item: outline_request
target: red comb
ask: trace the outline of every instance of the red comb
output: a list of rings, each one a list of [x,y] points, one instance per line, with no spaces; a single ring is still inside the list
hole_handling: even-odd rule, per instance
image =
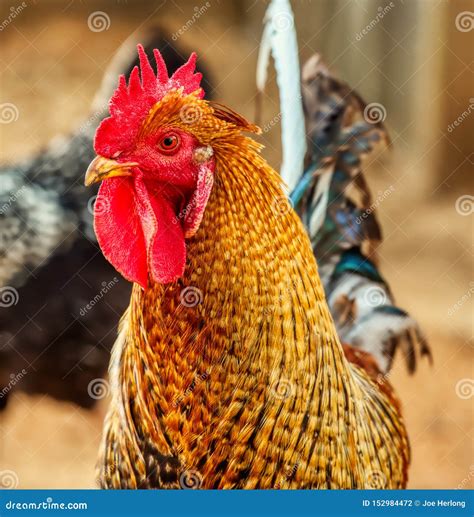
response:
[[[104,120],[98,128],[95,139],[95,149],[97,153],[106,156],[112,156],[115,152],[124,150],[133,143],[140,128],[141,123],[150,109],[170,91],[174,89],[181,89],[184,95],[196,92],[200,99],[204,96],[204,92],[200,86],[202,75],[195,72],[196,54],[192,53],[188,61],[178,69],[169,77],[166,65],[159,51],[154,48],[154,55],[157,69],[155,74],[142,45],[138,45],[140,67],[135,67],[131,72],[128,84],[124,75],[120,76],[118,85],[110,101],[109,107],[111,116]]]

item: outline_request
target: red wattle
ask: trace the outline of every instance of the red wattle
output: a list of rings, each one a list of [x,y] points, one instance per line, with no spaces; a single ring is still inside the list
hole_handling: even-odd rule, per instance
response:
[[[140,207],[142,225],[147,245],[147,250],[149,274],[154,281],[165,284],[175,281],[183,275],[186,261],[186,246],[183,231],[175,212],[174,204],[167,198],[164,192],[155,192],[151,194],[141,179],[137,178],[135,182],[136,200]],[[153,217],[153,222],[148,220]]]
[[[143,287],[147,286],[148,275],[146,245],[138,211],[136,205],[133,182],[130,178],[118,177],[105,180],[101,184],[95,204],[94,212],[94,226],[99,244],[105,257],[127,280],[138,283]]]
[[[168,283],[174,281],[183,275],[186,261],[186,248],[182,227],[176,217],[173,204],[166,197],[164,193],[154,192],[150,194],[140,175],[136,174],[134,178],[111,178],[103,181],[98,194],[95,206],[95,229],[99,244],[106,259],[128,280],[139,284],[145,289],[148,284],[148,278],[160,283]]]
[[[214,181],[213,165],[207,164],[201,164],[198,169],[198,176],[196,188],[188,204],[187,211],[184,220],[184,229],[185,237],[188,238],[194,236],[200,226],[204,213],[212,188]]]

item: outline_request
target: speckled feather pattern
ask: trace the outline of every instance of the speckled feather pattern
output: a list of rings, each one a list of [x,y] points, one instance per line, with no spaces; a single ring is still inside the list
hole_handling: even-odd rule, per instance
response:
[[[346,360],[327,306],[308,237],[299,219],[287,203],[280,178],[259,155],[259,145],[240,131],[254,129],[234,114],[191,96],[184,96],[172,92],[152,110],[142,130],[149,131],[155,124],[175,126],[193,133],[203,145],[212,145],[217,161],[214,187],[198,232],[187,241],[188,257],[184,277],[174,284],[153,285],[145,291],[135,285],[128,311],[123,318],[111,365],[112,404],[106,420],[99,472],[103,488],[175,488],[191,486],[206,488],[371,488],[375,476],[380,488],[400,488],[406,485],[409,448],[404,424],[390,390],[380,388],[361,367]],[[178,113],[186,103],[200,112],[199,120],[191,125],[182,123]],[[183,302],[183,293],[191,293],[197,298],[198,304]]]

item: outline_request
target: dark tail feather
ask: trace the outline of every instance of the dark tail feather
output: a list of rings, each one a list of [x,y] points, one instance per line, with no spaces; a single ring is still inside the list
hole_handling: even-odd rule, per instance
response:
[[[291,194],[292,203],[307,228],[319,267],[329,305],[342,341],[370,353],[376,358],[381,369],[385,373],[390,370],[396,350],[401,350],[410,373],[415,372],[418,355],[431,357],[429,346],[416,321],[396,305],[388,284],[379,273],[375,260],[375,250],[382,236],[370,190],[363,173],[363,158],[372,152],[377,143],[390,143],[387,131],[383,124],[384,106],[376,105],[380,113],[371,114],[365,101],[346,84],[333,76],[318,54],[314,55],[302,69],[303,98],[308,138],[308,150],[306,158],[306,171]],[[388,196],[392,191],[388,189],[381,195]]]

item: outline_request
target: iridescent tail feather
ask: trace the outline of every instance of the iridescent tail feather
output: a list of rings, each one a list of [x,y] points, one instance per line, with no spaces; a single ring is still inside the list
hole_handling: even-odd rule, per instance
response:
[[[376,260],[376,248],[383,238],[363,169],[363,158],[370,154],[378,143],[390,144],[390,140],[382,119],[375,120],[369,116],[367,106],[361,97],[347,85],[334,77],[318,55],[314,55],[305,65],[302,72],[302,93],[308,139],[305,171],[290,196],[295,209],[300,216],[309,234],[318,263],[328,302],[340,337],[343,342],[374,356],[383,374],[389,373],[396,351],[400,350],[404,357],[410,374],[415,370],[418,356],[431,356],[428,344],[416,321],[396,305],[390,288],[379,272]]]

